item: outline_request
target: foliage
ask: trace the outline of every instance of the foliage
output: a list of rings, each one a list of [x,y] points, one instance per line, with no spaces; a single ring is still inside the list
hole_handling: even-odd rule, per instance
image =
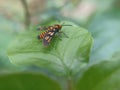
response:
[[[8,71],[8,68],[10,72],[10,68],[12,71],[13,66],[9,61],[6,53],[8,52],[6,51],[8,46],[8,45],[12,39],[16,36],[16,32],[15,34],[16,30],[15,32],[16,28],[17,26],[18,28],[18,25],[14,26],[14,23],[6,19],[2,16],[0,16],[0,20],[3,22],[0,22],[1,26],[0,33],[0,68],[1,72],[4,71]],[[12,27],[13,26],[15,27]]]
[[[40,89],[41,90],[102,90],[120,90],[120,77],[119,79],[120,71],[120,52],[119,47],[120,41],[119,43],[120,35],[120,11],[119,0],[111,0],[107,1],[103,0],[97,1],[99,0],[37,0],[27,0],[25,5],[22,6],[21,0],[18,1],[14,0],[5,1],[7,0],[1,0],[0,3],[1,7],[0,11],[0,18],[1,22],[0,31],[0,74],[0,89],[3,90],[13,89],[28,90]],[[61,37],[55,36],[48,47],[45,47],[42,42],[42,40],[37,40],[36,36],[40,34],[41,32],[35,30],[37,29],[32,26],[39,23],[42,26],[46,26],[56,24],[56,23],[61,24],[70,24],[73,26],[67,26],[62,28],[62,31],[69,37],[67,38],[61,33]],[[31,24],[30,26],[31,30],[27,30],[16,37],[16,35],[22,31],[25,25],[24,21],[25,22],[30,22]],[[30,66],[30,74],[27,69],[23,69],[23,66]],[[6,52],[6,50],[9,45],[8,52],[8,58]],[[26,71],[24,72],[19,72],[19,70],[22,69]],[[15,71],[11,73],[3,73],[11,71]],[[29,10],[24,10],[26,6]],[[57,20],[63,22],[54,22]],[[27,17],[28,13],[31,17]],[[92,42],[94,38],[94,43]],[[66,22],[65,20],[70,21]]]
[[[39,33],[36,31],[37,32],[30,31],[25,33],[18,36],[17,39],[12,42],[9,48],[8,53],[10,59],[13,64],[22,65],[37,65],[37,66],[45,68],[49,70],[54,74],[55,73],[58,77],[58,75],[67,76],[66,78],[69,82],[68,83],[68,90],[75,90],[73,89],[80,90],[88,90],[86,89],[95,90],[104,90],[108,89],[111,90],[116,89],[116,90],[120,89],[119,85],[120,81],[118,75],[119,77],[120,62],[119,57],[116,58],[116,56],[111,59],[107,60],[103,60],[103,61],[96,64],[89,64],[89,57],[91,46],[93,41],[91,36],[89,32],[86,30],[85,30],[70,22],[64,22],[64,24],[71,25],[73,26],[71,27],[63,27],[62,30],[67,34],[69,38],[67,38],[62,36],[62,40],[60,40],[56,37],[54,38],[48,47],[43,46],[42,40],[40,41],[36,39],[36,37]],[[50,25],[57,22],[51,22],[49,25]],[[79,80],[74,80],[76,79],[76,75],[78,76],[77,79]],[[72,79],[69,81],[70,77]],[[69,86],[69,83],[73,83],[71,84]],[[18,42],[21,41],[21,43]],[[87,84],[87,88],[86,86]]]
[[[2,90],[6,90],[10,89],[15,90],[61,90],[58,84],[59,83],[57,83],[54,81],[50,79],[44,75],[37,73],[33,72],[35,73],[31,73],[27,72],[28,73],[17,73],[11,74],[1,75],[0,78],[0,89]]]
[[[8,55],[12,63],[19,65],[26,64],[33,64],[37,65],[41,67],[46,67],[49,69],[50,69],[56,73],[67,76],[70,76],[70,74],[75,74],[79,72],[81,68],[85,66],[89,60],[89,56],[90,50],[92,43],[92,38],[89,32],[84,29],[77,26],[70,22],[60,22],[63,23],[66,25],[73,25],[71,26],[63,26],[62,31],[66,33],[68,37],[67,39],[65,36],[61,36],[62,41],[57,38],[53,38],[54,40],[55,41],[51,41],[50,45],[47,47],[43,46],[42,44],[42,40],[40,41],[36,39],[36,35],[37,37],[39,33],[36,31],[31,31],[21,35],[13,42],[12,43],[9,50],[8,51]],[[57,22],[51,22],[55,24]],[[21,41],[21,43],[18,42]]]
[[[120,85],[120,77],[119,79],[120,71],[120,57],[118,56],[113,57],[111,60],[106,60],[97,64],[90,66],[83,74],[80,78],[78,82],[77,86],[79,89],[77,90],[89,90],[87,89],[92,90],[119,90],[120,88],[119,83]]]

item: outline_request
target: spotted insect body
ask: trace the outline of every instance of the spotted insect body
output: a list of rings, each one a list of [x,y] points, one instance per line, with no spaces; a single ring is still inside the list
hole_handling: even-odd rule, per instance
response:
[[[45,31],[38,35],[38,39],[43,39],[43,42],[44,46],[48,46],[55,34],[60,32],[60,31],[62,27],[63,26],[58,24],[55,24],[57,25],[49,26],[49,27],[45,29]],[[70,25],[63,25],[64,26],[72,26]]]

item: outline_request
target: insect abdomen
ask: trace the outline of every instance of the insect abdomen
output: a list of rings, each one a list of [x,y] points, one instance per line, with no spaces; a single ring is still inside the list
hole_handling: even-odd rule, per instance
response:
[[[39,35],[38,34],[38,39],[43,39],[45,35],[48,31],[46,31],[44,32]]]

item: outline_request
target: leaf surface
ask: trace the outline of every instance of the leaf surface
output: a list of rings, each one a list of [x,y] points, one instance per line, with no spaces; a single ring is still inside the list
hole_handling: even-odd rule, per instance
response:
[[[57,84],[59,83],[57,83],[51,79],[50,79],[47,77],[43,75],[36,73],[11,73],[13,74],[0,75],[0,90],[61,90],[59,85]]]
[[[36,31],[31,31],[20,35],[12,42],[9,49],[8,50],[8,55],[10,59],[11,62],[18,65],[35,65],[49,69],[55,73],[68,76],[71,74],[75,74],[80,71],[80,69],[86,65],[89,60],[89,56],[92,43],[92,41],[93,41],[90,33],[86,30],[77,26],[74,24],[70,22],[64,22],[65,25],[73,25],[71,26],[64,26],[63,25],[62,30],[68,37],[67,39],[62,33],[61,36],[61,41],[58,36],[53,37],[53,38],[48,47],[45,47],[42,42],[42,40],[38,40],[36,37],[41,33]],[[49,25],[57,24],[54,22],[53,22]]]

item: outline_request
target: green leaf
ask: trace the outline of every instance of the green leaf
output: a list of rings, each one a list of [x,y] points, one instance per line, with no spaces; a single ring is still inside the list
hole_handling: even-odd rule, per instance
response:
[[[96,64],[88,68],[80,78],[78,83],[77,86],[78,89],[76,90],[120,90],[120,77],[119,79],[120,75],[120,56],[119,58],[115,56],[114,56],[112,60],[107,60],[102,62],[98,64]]]
[[[35,65],[46,68],[52,71],[57,74],[68,76],[72,74],[75,74],[80,71],[80,69],[84,67],[87,63],[89,59],[90,49],[91,49],[92,41],[93,41],[90,33],[86,30],[77,26],[74,24],[70,22],[66,22],[60,22],[63,23],[66,25],[73,25],[71,26],[66,26],[62,27],[62,31],[67,34],[68,38],[66,38],[63,34],[61,37],[62,40],[61,41],[58,37],[54,37],[49,46],[47,47],[43,46],[42,40],[39,40],[36,38],[40,32],[34,31],[34,30],[20,35],[20,36],[16,38],[16,40],[12,42],[8,51],[8,55],[10,59],[11,62],[18,65]],[[57,23],[55,22],[53,22],[49,24],[52,25]]]
[[[0,90],[61,90],[59,84],[47,77],[38,73],[12,73],[14,74],[10,74],[0,75]]]
[[[17,23],[11,20],[8,20],[8,19],[3,16],[5,15],[0,15],[0,19],[1,23],[0,21],[1,28],[0,26],[0,72],[10,71],[13,70],[13,67],[14,69],[15,70],[17,69],[15,68],[14,67],[14,65],[10,63],[9,59],[8,61],[7,53],[6,53],[8,45],[13,38],[14,40],[15,35],[16,36],[18,29],[22,30],[22,28],[19,28],[22,26],[19,26],[19,23]]]
[[[111,8],[109,8],[110,10],[108,10],[106,12],[99,14],[95,14],[97,15],[93,17],[95,18],[90,22],[89,21],[88,29],[91,32],[94,39],[94,45],[92,51],[92,52],[90,59],[91,57],[90,61],[93,63],[96,63],[97,60],[97,62],[99,61],[109,59],[115,52],[120,51],[120,46],[119,48],[120,40],[119,42],[120,38],[120,14],[119,10],[114,10],[116,9]],[[111,11],[111,9],[113,10]]]

